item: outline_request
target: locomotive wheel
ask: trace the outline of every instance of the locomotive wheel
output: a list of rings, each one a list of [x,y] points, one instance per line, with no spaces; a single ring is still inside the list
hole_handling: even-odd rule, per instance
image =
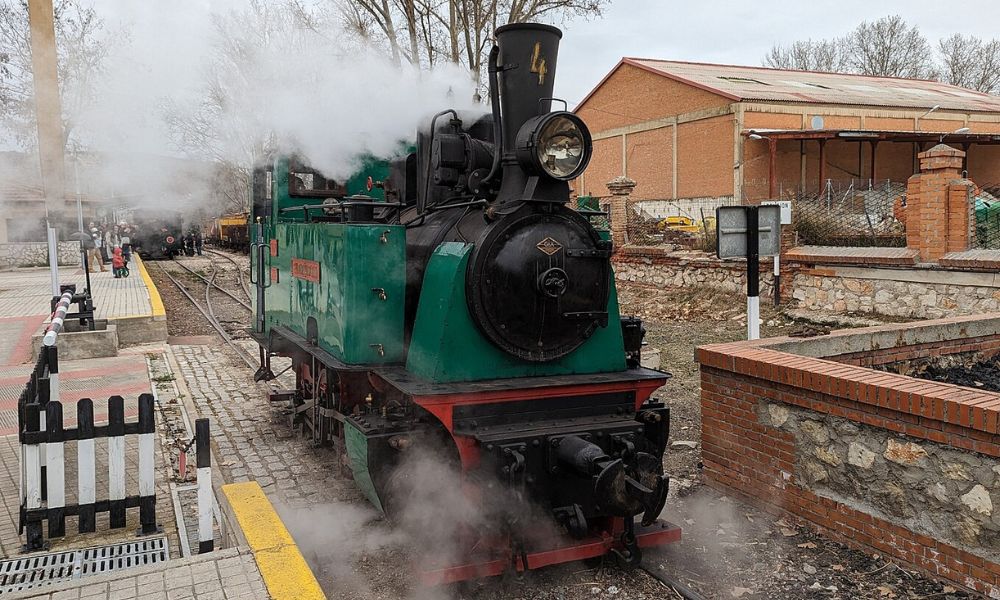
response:
[[[376,481],[385,514],[391,520],[405,513],[410,500],[416,497],[431,495],[432,497],[446,487],[454,489],[456,493],[461,493],[461,466],[458,456],[458,452],[449,434],[441,428],[428,431],[414,431],[410,433],[413,439],[412,446],[398,454],[397,460],[391,465],[387,465],[381,476],[375,475],[376,479],[381,479],[381,485]],[[439,518],[448,519],[455,515],[442,514]]]

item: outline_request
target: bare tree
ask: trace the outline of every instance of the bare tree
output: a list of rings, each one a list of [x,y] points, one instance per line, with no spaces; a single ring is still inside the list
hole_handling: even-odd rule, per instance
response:
[[[596,16],[610,0],[332,0],[349,30],[370,43],[383,47],[395,61],[430,67],[443,61],[448,61],[465,66],[475,80],[482,81],[484,66],[494,28],[504,24],[531,21],[558,21],[572,15]]]
[[[933,78],[936,73],[929,44],[916,26],[910,26],[900,15],[893,15],[871,22],[863,21],[845,40],[845,51],[848,62],[854,72],[866,75],[914,78]]]
[[[786,69],[837,72],[845,70],[847,64],[844,49],[844,43],[842,39],[821,40],[816,41],[810,40],[795,42],[787,47],[775,45],[764,58],[763,64],[769,67]]]
[[[68,151],[79,150],[80,142],[74,135],[74,116],[82,113],[94,101],[95,83],[103,70],[109,47],[109,39],[104,24],[92,7],[85,5],[78,0],[57,0],[54,6],[55,29],[57,46],[59,84],[62,104],[65,143]],[[14,142],[25,148],[35,147],[35,137],[32,73],[27,0],[0,0],[0,120],[12,135]]]
[[[997,93],[1000,89],[1000,40],[985,41],[977,37],[955,34],[939,41],[938,47],[941,59],[941,76],[943,80],[954,85],[989,93]]]
[[[272,45],[283,41],[291,20],[310,26],[306,19],[310,15],[297,4],[276,4],[263,0],[250,0],[244,10],[217,16],[214,22],[214,51],[206,60],[204,80],[199,100],[193,105],[172,100],[164,101],[163,114],[175,149],[187,155],[210,161],[216,165],[213,180],[215,196],[222,196],[224,206],[215,207],[220,211],[246,211],[250,203],[249,191],[252,166],[258,164],[271,148],[267,126],[254,116],[260,114],[247,102],[253,95],[255,57]],[[231,117],[235,114],[241,115],[239,119]]]

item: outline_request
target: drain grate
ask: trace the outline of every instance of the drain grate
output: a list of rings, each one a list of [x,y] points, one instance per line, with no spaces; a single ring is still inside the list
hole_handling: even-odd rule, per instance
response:
[[[98,575],[130,568],[162,563],[169,559],[168,545],[165,536],[137,541],[32,556],[0,561],[0,595],[8,594],[83,577]]]

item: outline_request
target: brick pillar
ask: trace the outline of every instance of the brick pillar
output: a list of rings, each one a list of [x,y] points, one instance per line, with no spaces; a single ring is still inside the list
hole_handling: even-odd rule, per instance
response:
[[[947,221],[948,225],[947,252],[959,252],[971,249],[975,246],[975,238],[974,191],[977,186],[971,181],[967,179],[959,179],[949,183]]]
[[[625,245],[627,240],[627,205],[630,195],[637,184],[635,181],[625,176],[619,176],[605,184],[611,194],[610,203],[610,217],[612,241],[616,249]]]
[[[947,252],[969,249],[971,225],[968,188],[973,184],[960,176],[965,152],[943,144],[939,144],[919,154],[921,172],[908,180],[906,215],[907,246],[919,252],[921,261],[928,262],[936,261]]]

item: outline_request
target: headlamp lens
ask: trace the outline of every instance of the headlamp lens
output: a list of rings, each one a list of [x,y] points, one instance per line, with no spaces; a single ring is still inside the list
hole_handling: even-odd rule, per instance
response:
[[[538,162],[547,173],[553,177],[560,179],[568,179],[577,175],[586,154],[586,135],[578,123],[574,120],[565,116],[560,116],[551,119],[543,127],[537,138],[537,154]]]

